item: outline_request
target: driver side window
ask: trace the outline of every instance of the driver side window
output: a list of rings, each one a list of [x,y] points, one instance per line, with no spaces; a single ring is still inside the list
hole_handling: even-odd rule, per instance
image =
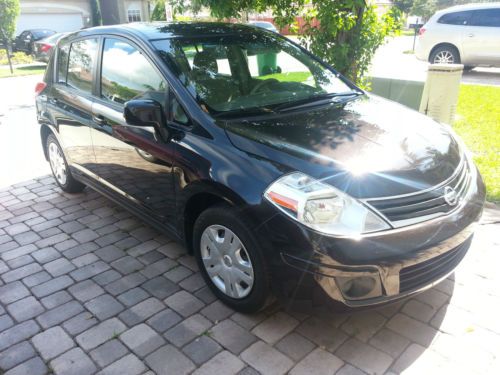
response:
[[[164,106],[166,101],[166,83],[153,67],[143,54],[136,48],[124,41],[118,39],[108,38],[105,41],[102,62],[101,87],[101,97],[110,101],[122,104],[132,99],[152,99]]]

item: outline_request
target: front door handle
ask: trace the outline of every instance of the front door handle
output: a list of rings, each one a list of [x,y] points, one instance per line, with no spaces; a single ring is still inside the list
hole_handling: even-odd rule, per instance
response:
[[[470,37],[474,37],[474,34],[471,33],[467,35]]]
[[[97,125],[102,126],[106,125],[107,123],[106,119],[101,115],[93,115],[92,119]]]

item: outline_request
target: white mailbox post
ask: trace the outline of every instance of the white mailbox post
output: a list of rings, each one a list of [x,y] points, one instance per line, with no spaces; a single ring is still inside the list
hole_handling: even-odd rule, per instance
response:
[[[420,111],[438,121],[445,123],[452,124],[456,110],[459,90],[463,69],[463,64],[431,64],[429,68],[420,105]]]

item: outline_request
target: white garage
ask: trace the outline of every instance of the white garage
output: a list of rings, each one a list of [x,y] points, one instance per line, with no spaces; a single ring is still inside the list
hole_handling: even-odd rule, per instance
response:
[[[53,30],[59,32],[65,32],[78,30],[82,28],[84,24],[82,13],[22,13],[19,17],[17,23],[16,35],[27,29],[36,29],[40,28]]]

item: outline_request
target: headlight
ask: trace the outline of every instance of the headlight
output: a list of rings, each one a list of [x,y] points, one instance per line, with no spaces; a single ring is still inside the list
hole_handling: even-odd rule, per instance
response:
[[[389,229],[389,225],[378,216],[356,200],[335,188],[299,172],[295,172],[277,179],[264,193],[264,197],[286,214],[301,223],[319,232],[332,235],[355,236],[366,233]]]

